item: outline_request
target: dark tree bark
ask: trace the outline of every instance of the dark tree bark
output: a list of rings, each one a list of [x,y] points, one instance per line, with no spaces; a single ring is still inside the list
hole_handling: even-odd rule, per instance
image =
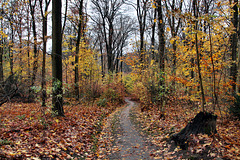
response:
[[[63,104],[63,100],[62,81],[62,36],[61,32],[62,28],[61,19],[61,10],[62,4],[61,0],[53,0],[52,3],[52,77],[53,95],[52,100],[53,110],[57,116],[64,116]]]
[[[0,83],[3,82],[4,78],[3,69],[3,55],[4,51],[3,46],[3,37],[1,37],[0,44]],[[1,27],[0,25],[1,29],[1,31],[3,27],[2,26],[2,18],[1,21]]]
[[[178,145],[183,149],[187,149],[188,147],[188,141],[190,140],[190,136],[191,134],[195,135],[200,134],[206,134],[211,135],[217,133],[216,126],[216,122],[217,116],[213,115],[210,113],[205,112],[201,112],[197,114],[194,119],[191,120],[191,122],[189,122],[185,128],[178,133],[173,135],[173,136],[170,138],[174,140],[177,145]]]
[[[32,26],[34,41],[34,55],[33,70],[32,79],[31,86],[35,86],[34,85],[36,79],[36,76],[38,68],[38,56],[37,41],[37,34],[36,27],[35,12],[37,0],[34,0],[34,2],[31,0],[29,0],[30,9],[30,13],[32,18]]]
[[[165,39],[164,26],[163,19],[162,4],[162,0],[157,0],[158,23],[158,28],[159,44],[159,64],[160,72],[163,74],[165,70],[165,58],[164,60],[165,52]],[[165,81],[163,76],[160,81],[160,85],[164,87],[165,85]]]
[[[11,37],[10,35],[11,39],[10,37],[11,41],[10,39],[9,50],[9,56],[10,60],[9,58],[10,68],[10,74],[13,75],[14,74],[13,71],[13,64],[14,66],[13,61],[13,51],[14,37],[14,31],[13,24],[10,23],[11,33]]]
[[[210,54],[212,66],[213,78],[213,93],[214,99],[213,97],[214,110],[215,112],[215,106],[218,105],[218,96],[216,92],[216,79],[215,66],[213,56],[213,49],[212,40],[211,31],[210,24],[208,24],[209,26],[208,25],[209,29],[209,34],[210,50]],[[220,111],[221,113],[221,110]]]
[[[105,75],[105,73],[104,68],[105,70],[104,60],[103,49],[102,42],[100,37],[99,35],[99,39],[100,45],[99,43],[100,47],[101,58],[101,62],[102,76],[102,81]]]
[[[31,86],[30,81],[31,83],[31,78],[30,63],[30,38],[31,22],[29,20],[30,16],[29,18],[29,10],[30,6],[28,4],[27,13],[27,34],[28,32],[27,37],[27,54],[28,60],[27,64],[28,68],[28,84],[29,82],[28,89],[28,102],[32,101],[31,100],[30,98],[32,97],[30,97],[31,91]]]
[[[147,10],[147,6],[148,0],[143,0],[142,4],[141,1],[142,0],[137,0],[137,16],[139,25],[140,39],[140,49],[139,54],[140,52],[140,57],[141,69],[143,69],[143,65],[145,60],[144,51],[144,35],[146,27],[146,20]]]
[[[49,5],[51,0],[45,0],[45,7],[43,11],[43,0],[39,0],[41,9],[41,12],[43,24],[42,29],[43,29],[42,33],[43,47],[42,60],[43,58],[42,65],[42,80],[41,84],[42,90],[42,106],[46,106],[46,96],[47,98],[46,91],[46,57],[47,49],[46,51],[47,43],[47,13]]]
[[[238,34],[237,36],[238,19],[238,0],[234,0],[234,4],[233,8],[232,8],[234,12],[233,13],[233,17],[232,22],[234,26],[234,32],[231,36],[231,46],[232,52],[231,59],[232,57],[232,62],[230,70],[230,77],[232,81],[232,94],[235,94],[236,92],[237,84],[236,86],[237,82],[237,76],[238,72],[237,67],[237,40]]]
[[[79,67],[78,69],[79,63],[79,56],[80,42],[82,34],[83,17],[83,0],[80,0],[79,15],[78,29],[77,38],[76,46],[75,61],[75,92],[76,100],[79,100],[80,96],[79,87]]]
[[[157,10],[158,9],[154,8],[154,15],[153,19],[154,17],[152,27],[151,43],[151,47],[152,51],[151,50],[152,56],[151,54],[151,59],[156,61],[156,55],[154,54],[156,54],[154,50],[155,48],[155,35],[156,21],[155,23],[157,16]]]
[[[197,18],[198,20],[197,5],[197,1],[195,0],[193,0],[193,4],[194,16],[196,20],[195,21],[195,43],[197,58],[198,76],[199,74],[199,83],[201,91],[202,101],[202,108],[204,113],[205,111],[205,98],[203,85],[201,71],[200,60],[200,56],[198,44],[198,36],[197,32],[198,28],[198,22]]]
[[[4,78],[3,71],[3,42],[2,41],[4,40],[1,40],[0,47],[0,82],[3,82]]]

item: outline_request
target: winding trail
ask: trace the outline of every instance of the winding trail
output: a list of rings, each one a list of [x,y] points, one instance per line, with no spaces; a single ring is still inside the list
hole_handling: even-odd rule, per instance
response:
[[[132,123],[130,117],[130,110],[134,107],[136,107],[136,104],[132,101],[126,98],[125,100],[128,104],[121,112],[119,116],[120,132],[118,130],[117,135],[115,142],[115,145],[119,148],[118,152],[109,156],[109,159],[125,159],[132,160],[145,159],[149,160],[154,158],[150,156],[152,150],[155,150],[156,148],[148,142],[146,138],[142,137]]]

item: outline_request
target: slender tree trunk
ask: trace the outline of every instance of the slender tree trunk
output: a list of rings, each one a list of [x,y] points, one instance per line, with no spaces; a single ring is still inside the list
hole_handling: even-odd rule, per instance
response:
[[[140,38],[140,56],[141,70],[145,69],[143,68],[145,59],[144,52],[144,36],[146,25],[146,17],[147,9],[146,11],[147,7],[146,9],[147,2],[148,0],[143,1],[143,6],[141,6],[140,0],[137,0],[137,14],[139,26]]]
[[[100,38],[99,37],[100,45],[101,58],[101,62],[102,74],[102,81],[105,75],[104,68],[104,61],[103,48]]]
[[[123,80],[123,61],[121,59],[120,64],[121,79],[121,83]],[[123,52],[121,50],[121,55],[120,55],[122,59],[123,57]]]
[[[3,82],[4,78],[3,69],[3,40],[1,40],[0,47],[1,45],[0,50],[0,82]]]
[[[232,62],[230,70],[230,77],[232,81],[232,94],[235,94],[236,92],[237,84],[236,86],[237,82],[237,76],[238,72],[237,67],[237,38],[238,34],[237,36],[238,19],[238,0],[234,0],[234,5],[232,9],[234,10],[233,14],[233,18],[232,22],[234,26],[234,32],[231,37],[232,42],[231,45],[232,52],[231,59],[232,57]]]
[[[108,51],[108,71],[111,73],[115,72],[114,71],[113,59],[114,59],[112,47],[113,39],[114,28],[113,27],[112,20],[109,19],[109,43],[107,44],[109,44],[108,48],[109,46]]]
[[[3,66],[3,51],[4,53],[3,44],[3,37],[1,37],[0,44],[0,82],[3,82],[4,81]],[[2,18],[1,21],[1,27],[0,25],[1,29],[1,31],[3,27],[2,24]]]
[[[22,78],[22,71],[24,67],[23,68],[22,54],[22,33],[19,33],[19,64],[20,72],[19,73]],[[21,27],[20,28],[20,32],[22,32]]]
[[[158,50],[159,58],[159,68],[161,77],[160,78],[159,82],[158,82],[161,87],[161,93],[163,93],[160,100],[160,109],[162,110],[163,106],[164,108],[165,96],[165,78],[164,74],[165,70],[165,61],[164,57],[165,51],[165,42],[164,25],[163,21],[162,4],[162,0],[157,0],[157,4],[158,20],[158,30],[159,46]]]
[[[52,78],[53,94],[52,100],[53,110],[57,116],[64,116],[63,104],[63,100],[62,81],[62,36],[61,32],[62,28],[61,17],[61,10],[62,4],[61,0],[53,0],[52,3],[52,50],[52,74],[53,80]]]
[[[205,111],[205,98],[203,85],[201,72],[200,59],[200,55],[198,47],[198,36],[197,32],[198,28],[197,27],[198,23],[197,19],[198,19],[197,7],[197,3],[196,0],[193,0],[194,14],[195,19],[196,17],[195,28],[195,44],[196,48],[197,60],[197,64],[198,70],[199,80],[201,92],[202,100],[202,108],[204,113]]]
[[[157,10],[155,7],[154,12],[154,18],[152,28],[151,44],[152,54],[151,58],[156,61],[156,57],[154,49],[155,49],[155,35],[156,21],[155,23],[157,14]]]
[[[158,6],[157,5],[158,13],[158,27],[159,43],[159,64],[160,72],[163,74],[165,70],[164,57],[165,51],[165,41],[164,26],[163,21],[162,4],[162,0],[158,0],[157,2]],[[160,85],[163,86],[165,85],[164,82],[165,81],[163,77],[161,81],[160,80]]]
[[[30,11],[32,18],[32,26],[34,41],[34,53],[33,58],[34,56],[33,69],[32,80],[31,84],[33,87],[36,79],[36,77],[38,66],[38,57],[37,42],[37,35],[36,28],[35,13],[36,0],[34,2],[34,4],[32,4],[32,0],[29,0],[30,6]]]
[[[214,110],[215,110],[215,106],[218,105],[218,97],[216,91],[216,78],[215,67],[213,57],[213,52],[212,41],[211,34],[210,23],[209,26],[209,33],[210,47],[210,53],[212,66],[213,78],[213,90],[214,98],[213,102],[214,106]]]
[[[15,74],[13,72],[13,51],[14,37],[14,30],[12,24],[11,27],[11,40],[9,46],[9,54],[10,62],[9,60],[10,66],[10,75],[11,75]]]
[[[41,4],[40,3],[41,9],[42,18],[43,22],[43,27],[42,25],[43,29],[42,33],[43,45],[42,62],[42,80],[41,84],[42,90],[42,106],[46,106],[46,96],[47,98],[46,91],[46,57],[47,49],[46,51],[47,43],[47,15],[48,7],[50,3],[51,0],[47,1],[48,0],[45,0],[45,8],[43,12],[42,4],[42,0],[40,0]]]
[[[27,37],[27,50],[28,62],[28,66],[27,64],[28,68],[28,84],[29,82],[28,89],[28,102],[30,102],[31,86],[30,81],[31,83],[31,78],[30,63],[30,34],[31,26],[31,22],[29,22],[29,9],[28,7],[27,14],[27,26],[28,24],[27,29],[28,34]]]
[[[79,65],[79,58],[80,42],[82,34],[82,30],[83,18],[83,0],[80,1],[79,16],[78,30],[77,41],[76,46],[75,61],[75,92],[76,100],[79,100],[80,96],[79,87],[79,67],[78,69]]]
[[[2,47],[0,47],[0,82],[3,82],[4,78],[3,70],[3,44],[1,39],[1,44],[0,44]]]
[[[46,106],[46,96],[47,98],[46,91],[46,53],[47,37],[47,17],[44,17],[43,20],[43,51],[42,60],[43,58],[42,65],[42,85],[41,83],[42,87],[42,106]],[[45,12],[46,14],[46,11]]]

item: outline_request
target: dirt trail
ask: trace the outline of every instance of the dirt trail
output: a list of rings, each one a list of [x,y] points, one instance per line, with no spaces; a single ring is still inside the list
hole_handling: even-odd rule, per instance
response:
[[[139,133],[135,128],[131,121],[130,116],[130,111],[133,107],[137,107],[135,103],[127,99],[124,100],[129,104],[121,111],[121,112],[119,116],[119,126],[120,130],[117,132],[116,137],[115,144],[119,149],[119,151],[109,156],[109,159],[124,159],[129,160],[148,159],[152,159],[154,158],[150,156],[152,150],[155,150],[155,147],[149,143],[146,139],[147,138],[142,137]]]

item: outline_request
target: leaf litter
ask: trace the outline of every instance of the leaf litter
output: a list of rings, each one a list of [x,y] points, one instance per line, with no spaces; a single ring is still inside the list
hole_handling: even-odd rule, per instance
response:
[[[42,159],[46,158],[65,159],[91,159],[96,156],[95,153],[94,148],[96,148],[96,143],[93,139],[98,139],[98,134],[100,133],[102,124],[101,125],[102,119],[110,113],[112,109],[94,106],[90,107],[83,105],[72,105],[64,106],[65,112],[65,117],[55,117],[49,112],[49,108],[43,108],[37,103],[7,103],[2,105],[0,109],[0,149],[0,158],[13,159]]]

